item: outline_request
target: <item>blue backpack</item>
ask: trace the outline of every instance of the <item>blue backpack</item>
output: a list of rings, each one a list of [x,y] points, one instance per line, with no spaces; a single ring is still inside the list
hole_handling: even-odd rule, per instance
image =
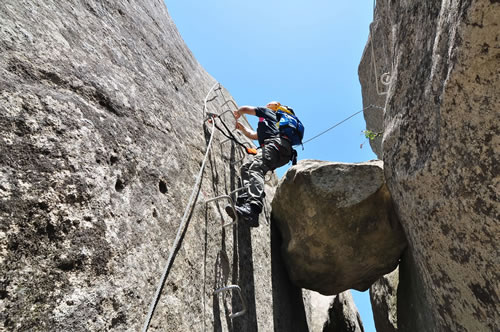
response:
[[[280,106],[276,112],[278,120],[277,126],[279,127],[280,135],[285,136],[290,140],[292,146],[298,145],[302,144],[302,140],[304,135],[304,126],[300,121],[295,115],[292,109],[285,106]]]

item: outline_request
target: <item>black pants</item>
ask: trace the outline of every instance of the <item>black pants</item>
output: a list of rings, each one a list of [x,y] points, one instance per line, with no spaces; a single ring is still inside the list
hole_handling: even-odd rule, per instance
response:
[[[292,148],[289,141],[278,137],[265,139],[264,144],[254,159],[242,165],[240,172],[243,184],[249,188],[240,195],[239,200],[244,200],[245,203],[249,203],[256,206],[261,210],[263,205],[264,191],[264,181],[266,173],[287,164],[291,160]]]

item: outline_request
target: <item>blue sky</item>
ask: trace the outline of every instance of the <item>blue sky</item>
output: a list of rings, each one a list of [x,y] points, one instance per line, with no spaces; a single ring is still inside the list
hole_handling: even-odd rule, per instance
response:
[[[201,1],[197,0],[166,0],[167,8],[184,40],[202,66],[231,93],[238,105],[265,106],[269,101],[276,100],[293,108],[305,127],[305,141],[362,109],[361,91],[357,70],[368,36],[373,13],[373,1],[354,1],[312,0],[307,2],[295,0],[260,0],[246,1],[224,0]],[[325,134],[298,148],[299,159],[313,159],[344,162],[360,162],[376,158],[362,132],[366,126],[362,113]],[[367,332],[375,332],[367,291],[363,293],[352,291]],[[276,171],[282,177],[288,165]]]

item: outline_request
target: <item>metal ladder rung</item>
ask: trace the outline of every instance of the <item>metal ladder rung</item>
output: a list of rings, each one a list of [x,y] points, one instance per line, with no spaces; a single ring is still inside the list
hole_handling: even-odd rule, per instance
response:
[[[227,104],[230,103],[232,103],[235,108],[238,109],[238,107],[236,103],[231,99],[229,99],[220,106],[221,108]]]
[[[218,196],[211,199],[205,201],[204,203],[207,204],[211,202],[223,199],[225,199],[229,200],[231,207],[233,210],[235,217],[235,218],[233,221],[222,225],[222,227],[227,227],[232,225],[238,222],[238,215],[236,210],[235,207],[233,199],[228,195],[221,195],[223,196]]]
[[[223,292],[236,290],[240,298],[242,305],[243,309],[241,311],[234,313],[230,314],[229,316],[231,319],[239,317],[245,314],[247,310],[245,303],[246,303],[242,293],[241,288],[237,285],[228,285],[230,286],[223,287],[218,289],[214,291],[213,295],[217,295]]]
[[[219,114],[210,112],[206,112],[206,113],[208,116],[218,118],[216,117],[221,117],[226,113],[227,113],[231,112],[231,116],[232,114],[234,118],[234,115],[231,110],[226,110]]]
[[[232,191],[227,195],[223,195],[212,198],[201,203],[208,205],[208,203],[223,199],[225,199],[229,200],[231,207],[232,208],[235,215],[235,219],[231,222],[226,224],[223,224],[222,227],[227,227],[232,225],[238,222],[238,215],[236,210],[235,207],[234,201],[230,195],[231,195],[242,190],[247,189],[247,186],[243,186],[245,187],[238,188]]]
[[[230,162],[230,165],[234,165],[243,161],[243,160],[248,156],[244,154],[242,158],[232,162]],[[232,140],[228,138],[220,142],[221,149],[224,144]],[[253,148],[252,144],[248,142],[242,142],[243,145],[249,147],[249,148]]]

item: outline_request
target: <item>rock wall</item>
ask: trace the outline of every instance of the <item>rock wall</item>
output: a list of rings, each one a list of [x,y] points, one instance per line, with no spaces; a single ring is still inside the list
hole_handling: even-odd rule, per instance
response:
[[[141,329],[175,237],[208,144],[209,129],[203,127],[203,99],[216,81],[203,70],[182,41],[161,0],[134,1],[30,1],[4,0],[0,4],[0,178],[1,321],[7,331],[136,331]],[[243,225],[221,229],[221,222],[225,216],[223,202],[197,206],[189,216],[189,226],[183,234],[183,243],[172,266],[151,324],[151,331],[225,330],[244,331],[273,331],[273,310],[281,289],[271,279],[269,208],[262,214],[259,228],[251,229]],[[227,144],[221,149],[222,136],[217,135],[198,196],[199,201],[229,192],[237,186],[237,164],[230,166],[229,157],[239,157],[239,148]],[[212,295],[214,288],[231,283],[240,284],[249,309],[245,316],[231,320],[228,314],[243,308],[237,294]],[[227,92],[222,89],[210,96],[209,111],[219,113]],[[269,198],[273,195],[272,185],[267,188]]]
[[[310,311],[307,313],[309,329],[309,332],[323,332],[323,328],[325,324],[328,320],[329,309],[335,297],[336,296],[325,296],[321,294],[314,291],[304,290],[304,292],[307,296],[311,305]]]
[[[311,305],[308,314],[309,332],[326,332],[330,331],[337,332],[360,332],[364,331],[363,325],[359,314],[350,291],[346,291],[334,296],[324,296],[317,292],[306,290],[302,290]]]
[[[329,308],[328,313],[328,320],[324,323],[323,332],[364,332],[364,328],[360,316],[354,303],[351,292],[347,291],[336,295]]]
[[[369,38],[365,47],[358,70],[359,81],[360,80],[364,112],[363,112],[366,123],[366,130],[376,134],[374,138],[369,140],[371,148],[381,161],[383,158],[382,140],[384,128],[384,110],[389,88],[386,84],[391,82],[391,75],[393,70],[392,53],[393,42],[391,31],[392,27],[389,21],[390,15],[389,8],[386,1],[378,1],[375,9],[373,22],[369,25]]]
[[[400,1],[378,0],[374,20],[383,32],[377,36],[373,32],[370,41],[375,41],[376,54],[387,52],[391,63],[391,78],[385,105],[382,148],[386,179],[409,243],[409,254],[405,256],[408,271],[413,271],[410,282],[401,279],[400,284],[412,287],[404,292],[423,307],[418,313],[398,313],[398,323],[403,331],[491,331],[500,329],[500,301],[498,283],[500,277],[498,268],[500,224],[500,180],[499,176],[500,136],[500,70],[500,2],[485,0],[443,1]],[[364,91],[373,91],[369,78],[371,69],[367,47],[359,69]]]
[[[377,332],[398,332],[397,315],[397,292],[399,281],[399,268],[389,274],[385,275],[374,283],[370,288],[370,300],[372,308],[374,321]],[[402,302],[408,302],[409,299],[402,296]]]

